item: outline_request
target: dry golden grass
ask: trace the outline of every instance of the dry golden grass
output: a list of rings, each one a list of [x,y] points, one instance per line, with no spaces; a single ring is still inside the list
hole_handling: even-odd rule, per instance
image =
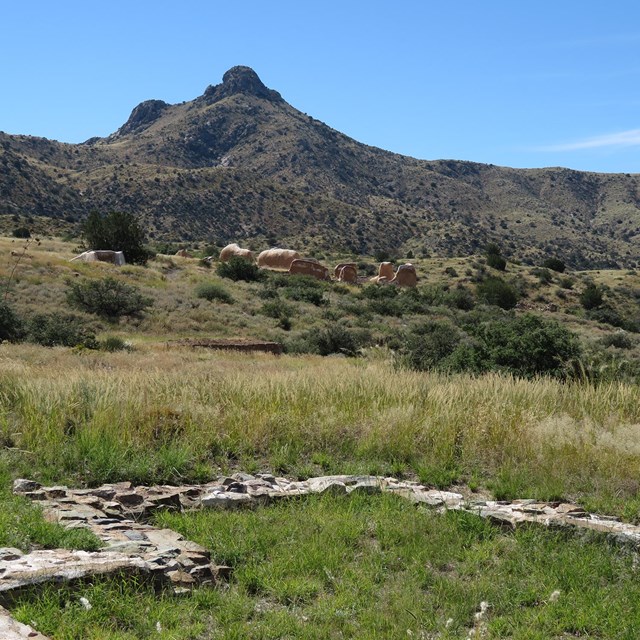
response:
[[[95,482],[111,479],[172,480],[206,475],[211,465],[230,464],[276,467],[296,473],[312,472],[314,464],[333,472],[349,468],[388,473],[418,473],[440,485],[443,477],[493,487],[496,491],[546,497],[575,497],[627,513],[638,488],[640,450],[634,443],[640,421],[640,389],[637,385],[561,383],[546,379],[527,381],[492,374],[477,378],[396,371],[385,361],[311,357],[282,357],[143,347],[132,353],[97,353],[1,344],[0,350],[0,421],[3,443],[31,454],[17,454],[16,464],[28,463],[45,477]]]

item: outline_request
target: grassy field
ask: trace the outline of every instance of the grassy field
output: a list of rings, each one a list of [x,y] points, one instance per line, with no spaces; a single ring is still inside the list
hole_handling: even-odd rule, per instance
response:
[[[201,639],[450,638],[493,638],[542,639],[575,637],[632,639],[640,632],[640,583],[634,558],[594,536],[580,539],[565,533],[526,529],[507,534],[474,516],[455,512],[439,515],[417,510],[399,498],[385,496],[340,498],[324,496],[253,511],[230,513],[211,511],[187,515],[164,515],[157,524],[174,528],[211,549],[215,557],[236,567],[232,581],[227,587],[200,590],[182,601],[154,592],[150,585],[99,580],[78,590],[49,588],[36,600],[23,598],[14,605],[14,615],[54,638],[128,640],[138,638]],[[83,596],[93,607],[88,610],[79,602]]]
[[[474,488],[488,487],[504,498],[577,499],[590,507],[636,519],[640,452],[637,443],[640,413],[640,387],[622,383],[594,385],[540,379],[531,381],[496,375],[478,377],[452,376],[397,370],[384,360],[283,356],[252,356],[145,347],[133,352],[108,353],[5,344],[0,346],[0,435],[5,445],[3,460],[14,471],[46,481],[93,485],[108,481],[173,482],[204,480],[216,472],[239,468],[249,471],[270,470],[300,477],[347,471],[416,477],[437,487],[463,482]]]
[[[422,278],[418,293],[435,302],[390,313],[355,287],[325,285],[321,305],[297,298],[273,282],[231,282],[195,260],[159,256],[146,267],[69,264],[74,245],[51,238],[30,246],[10,279],[19,242],[0,238],[0,252],[8,258],[0,267],[7,300],[22,314],[68,311],[67,281],[98,280],[110,275],[139,288],[153,303],[143,315],[112,321],[76,311],[101,339],[114,335],[130,343],[130,348],[116,351],[0,343],[0,544],[21,547],[96,547],[95,539],[45,523],[37,507],[10,495],[10,480],[19,476],[82,487],[121,479],[141,483],[201,482],[221,473],[268,471],[300,478],[333,473],[367,473],[417,479],[433,487],[456,487],[469,495],[577,501],[585,508],[640,523],[640,388],[632,376],[588,379],[518,378],[498,372],[480,376],[412,371],[397,366],[394,341],[404,330],[427,319],[453,317],[445,294],[464,286],[474,296],[479,273],[487,268],[478,260],[417,260]],[[82,592],[94,606],[87,612],[78,604],[78,591],[48,589],[36,600],[18,602],[14,613],[55,638],[409,638],[566,638],[571,637],[636,638],[640,630],[636,557],[607,545],[603,540],[530,529],[507,534],[471,516],[427,514],[387,496],[346,500],[321,498],[238,514],[205,513],[164,516],[160,522],[209,547],[217,561],[230,563],[236,572],[228,588],[201,590],[184,601],[153,593],[148,585],[119,581],[97,581]],[[586,314],[578,297],[589,281],[599,284],[610,306],[631,320],[639,313],[635,296],[640,280],[635,272],[575,273],[542,277],[529,267],[510,264],[505,277],[524,292],[522,308],[556,319],[593,345],[620,330]],[[190,336],[274,339],[292,344],[330,324],[371,332],[373,339],[357,358],[288,354],[280,357],[213,352],[165,345],[168,338]],[[232,302],[197,298],[202,283],[212,283],[231,295]],[[290,309],[291,327],[264,311],[266,303]],[[636,358],[639,348],[634,333],[626,333],[625,357]],[[615,354],[622,349],[606,345],[602,352]]]

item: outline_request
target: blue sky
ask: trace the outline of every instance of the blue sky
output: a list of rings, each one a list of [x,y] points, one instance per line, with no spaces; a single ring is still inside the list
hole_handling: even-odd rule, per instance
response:
[[[390,2],[351,0],[316,2],[276,0],[149,2],[34,1],[4,2],[0,12],[3,27],[0,42],[0,130],[78,142],[95,135],[106,135],[120,127],[136,104],[151,97],[177,103],[199,96],[207,85],[219,83],[225,70],[239,63],[253,67],[266,85],[279,91],[290,104],[364,143],[425,159],[452,158],[519,167],[565,166],[589,171],[640,172],[640,3],[627,1],[465,1],[452,3],[412,0]]]

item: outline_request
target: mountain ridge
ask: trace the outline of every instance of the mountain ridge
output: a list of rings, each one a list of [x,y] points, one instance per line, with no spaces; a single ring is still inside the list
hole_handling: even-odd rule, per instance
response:
[[[379,249],[440,255],[466,255],[479,251],[486,242],[498,242],[506,253],[532,263],[545,255],[556,255],[576,267],[635,266],[640,259],[640,176],[583,172],[562,168],[520,169],[456,160],[422,160],[365,145],[290,106],[278,92],[265,86],[252,68],[239,66],[226,71],[220,84],[211,85],[194,100],[176,104],[150,99],[134,107],[128,120],[113,134],[74,145],[28,136],[0,134],[0,214],[60,218],[78,222],[92,209],[132,211],[141,217],[152,238],[172,240],[241,240],[259,243],[290,242],[312,249],[338,248],[363,253]]]

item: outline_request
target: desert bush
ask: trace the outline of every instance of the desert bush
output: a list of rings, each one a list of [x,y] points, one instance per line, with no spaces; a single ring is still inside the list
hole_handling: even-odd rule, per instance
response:
[[[503,370],[525,378],[543,374],[561,378],[571,375],[571,364],[581,356],[581,350],[577,338],[573,333],[559,323],[531,314],[526,314],[520,317],[478,325],[473,335],[482,345],[485,351],[489,368]]]
[[[594,284],[589,284],[580,295],[579,300],[584,309],[589,310],[595,309],[603,304],[603,294],[601,288]]]
[[[228,262],[220,262],[216,268],[217,274],[221,277],[237,281],[243,280],[248,282],[264,280],[266,274],[259,269],[257,265],[246,259],[234,255]]]
[[[30,231],[27,227],[21,226],[23,227],[18,227],[13,229],[12,234],[13,237],[23,239],[27,239],[31,237]]]
[[[448,369],[444,361],[454,352],[461,339],[460,331],[451,323],[442,321],[428,321],[414,328],[409,332],[399,355],[399,363],[413,370],[424,371],[434,369]]]
[[[542,375],[564,378],[574,373],[574,365],[581,353],[577,338],[568,330],[558,323],[530,314],[517,318],[509,317],[467,325],[466,333],[447,321],[430,321],[416,327],[409,332],[400,353],[399,364],[417,370],[439,370],[451,372],[469,372],[502,371],[522,377]]]
[[[605,323],[615,327],[623,327],[625,321],[618,311],[607,305],[604,305],[588,310],[586,315],[589,319],[599,323]]]
[[[575,283],[575,282],[571,277],[565,276],[561,278],[558,280],[560,286],[564,289],[572,289],[572,288]]]
[[[297,301],[310,303],[316,306],[324,306],[329,304],[329,300],[325,296],[326,285],[320,281],[310,276],[300,275],[292,275],[290,276],[282,275],[273,279],[273,285],[276,286],[280,285],[282,293],[286,298]]]
[[[370,299],[367,305],[369,310],[374,313],[385,316],[390,316],[401,317],[403,314],[403,307],[397,298],[381,298],[379,299]]]
[[[374,300],[388,299],[395,298],[399,293],[398,287],[392,286],[388,286],[372,284],[369,284],[363,287],[360,295],[365,299]]]
[[[198,285],[195,290],[196,298],[205,299],[209,301],[217,301],[228,304],[232,304],[234,301],[233,297],[220,284],[212,282],[203,282]]]
[[[555,257],[551,257],[544,260],[541,267],[555,271],[559,273],[563,273],[565,271],[566,267],[565,263],[561,260]]]
[[[511,285],[500,278],[491,278],[486,279],[478,285],[477,290],[478,297],[489,304],[498,306],[503,309],[510,309],[516,306],[519,298],[517,290]]]
[[[4,301],[0,300],[0,342],[6,341],[13,342],[19,341],[23,337],[24,331],[23,323],[21,319],[12,308],[9,304]]]
[[[614,347],[618,349],[632,349],[635,345],[635,341],[624,331],[619,331],[602,337],[599,342],[605,347]]]
[[[127,342],[121,338],[116,336],[109,336],[104,339],[98,342],[98,348],[103,351],[111,352],[126,351],[131,351],[132,349],[131,345]]]
[[[467,288],[457,288],[447,293],[444,297],[444,304],[449,307],[465,311],[469,311],[473,309],[475,305],[475,300],[472,293]]]
[[[494,254],[492,253],[487,255],[486,262],[488,266],[497,270],[505,271],[507,263],[505,259],[500,255]]]
[[[73,347],[80,346],[91,349],[98,349],[99,345],[92,330],[88,328],[84,320],[74,315],[54,312],[46,314],[36,314],[28,318],[26,325],[26,340],[48,347],[60,346]]]
[[[533,275],[537,276],[541,284],[549,284],[553,281],[553,277],[549,269],[545,268],[536,268],[532,270]]]
[[[288,352],[297,353],[311,353],[326,356],[334,354],[356,356],[360,349],[368,345],[372,339],[369,330],[361,330],[351,329],[339,324],[329,324],[319,330],[307,331],[296,339],[290,341],[285,346]]]
[[[259,311],[264,315],[276,319],[280,319],[285,317],[289,318],[295,314],[295,310],[293,306],[285,303],[279,299],[276,299],[265,302]]]
[[[80,282],[68,282],[69,288],[67,295],[68,302],[77,308],[104,318],[113,319],[123,316],[133,316],[141,314],[152,302],[150,298],[144,297],[136,287],[108,277],[102,280],[87,280]]]

